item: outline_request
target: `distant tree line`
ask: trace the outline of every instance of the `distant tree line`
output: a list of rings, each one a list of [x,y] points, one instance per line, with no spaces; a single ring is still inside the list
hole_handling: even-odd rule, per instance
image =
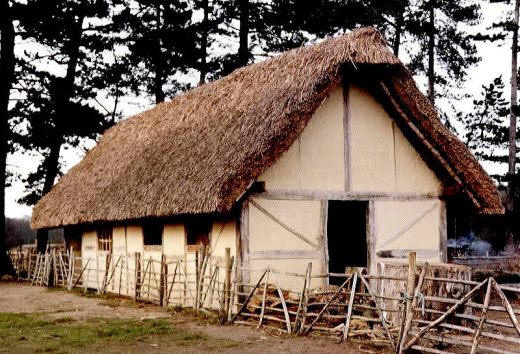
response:
[[[0,79],[0,185],[5,186],[18,177],[6,164],[7,155],[16,151],[26,151],[39,157],[39,163],[23,181],[26,193],[20,197],[20,202],[32,205],[49,190],[62,173],[64,151],[98,139],[102,132],[123,117],[122,102],[125,97],[143,97],[152,102],[159,103],[195,86],[218,78],[240,67],[275,54],[364,26],[374,26],[384,34],[392,51],[402,59],[414,73],[426,78],[426,94],[434,105],[440,100],[463,98],[469,94],[460,92],[471,68],[480,60],[476,47],[477,41],[517,41],[517,7],[505,4],[508,13],[503,21],[484,31],[474,31],[483,18],[479,0],[202,0],[0,0],[0,32],[1,36]],[[515,116],[516,101],[504,98],[504,80],[496,78],[483,88],[482,97],[475,99],[473,112],[463,115],[446,109],[440,112],[442,120],[451,127],[462,124],[466,135],[461,134],[480,159],[506,163],[509,139],[507,115]],[[5,262],[5,234],[0,236],[0,270]],[[0,187],[0,210],[4,210],[4,189]],[[5,229],[4,213],[0,212],[0,231]],[[48,232],[40,231],[37,238],[45,240]],[[516,43],[512,51],[512,58],[516,56]]]

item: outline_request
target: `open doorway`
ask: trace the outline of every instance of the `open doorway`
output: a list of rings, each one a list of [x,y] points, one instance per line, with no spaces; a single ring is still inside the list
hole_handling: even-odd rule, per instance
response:
[[[328,201],[327,234],[329,262],[329,272],[334,273],[344,273],[347,267],[367,267],[368,252],[366,223],[368,203],[363,201]],[[331,278],[331,283],[338,281],[341,283],[343,279]]]

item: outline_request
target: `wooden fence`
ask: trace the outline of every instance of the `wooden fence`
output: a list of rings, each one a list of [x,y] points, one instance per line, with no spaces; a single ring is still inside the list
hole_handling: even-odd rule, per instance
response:
[[[520,289],[498,284],[492,277],[480,282],[465,279],[440,277],[431,272],[427,263],[416,265],[415,254],[411,253],[408,265],[408,277],[385,274],[370,275],[363,269],[356,269],[347,274],[313,274],[311,262],[304,273],[287,272],[271,268],[261,269],[244,268],[236,265],[228,250],[224,258],[213,257],[205,250],[190,261],[184,258],[162,256],[158,259],[138,253],[132,255],[108,256],[102,259],[75,257],[72,250],[50,252],[43,255],[11,256],[20,278],[38,285],[90,289],[133,297],[137,300],[153,302],[165,306],[184,306],[217,314],[223,322],[233,322],[290,334],[307,335],[325,334],[335,336],[342,342],[355,337],[385,343],[399,354],[411,350],[436,353],[463,352],[483,352],[506,353],[520,352],[520,326],[516,317],[520,312],[517,299]],[[426,290],[441,286],[457,289],[439,296]],[[394,291],[388,293],[388,283]]]

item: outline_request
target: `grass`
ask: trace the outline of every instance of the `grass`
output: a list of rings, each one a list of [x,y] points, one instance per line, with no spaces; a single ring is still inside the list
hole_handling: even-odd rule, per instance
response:
[[[171,323],[164,319],[142,320],[94,318],[83,321],[76,321],[69,317],[53,319],[39,315],[0,313],[0,352],[24,353],[29,352],[77,352],[92,351],[115,352],[139,352],[146,351],[153,347],[170,351],[175,348],[179,350],[188,347],[199,346],[205,350],[218,350],[239,345],[236,341],[214,338],[199,332],[194,332],[174,327]]]

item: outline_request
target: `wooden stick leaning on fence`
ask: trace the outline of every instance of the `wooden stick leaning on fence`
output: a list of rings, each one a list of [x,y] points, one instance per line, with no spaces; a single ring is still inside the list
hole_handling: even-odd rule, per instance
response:
[[[481,318],[477,329],[474,335],[474,336],[471,349],[471,354],[473,354],[476,352],[479,342],[482,331],[483,326],[487,316],[487,311],[489,307],[491,291],[492,283],[491,278],[489,278],[488,281],[486,293],[484,301],[484,308],[482,309]]]
[[[392,347],[396,348],[395,347],[394,341],[386,323],[383,313],[375,295],[374,295],[368,282],[360,272],[357,273],[359,273],[359,277],[365,286],[370,296],[374,302],[376,308],[379,315],[379,318],[382,325],[390,341]]]
[[[418,297],[421,292],[427,270],[429,263],[425,262],[420,274],[418,282],[414,292],[412,301],[409,310],[407,308],[403,330],[400,336],[397,347],[399,353],[403,353],[404,349],[404,343],[410,329],[417,302]]]
[[[112,280],[118,265],[122,258],[121,255],[116,262],[115,266],[112,269],[111,275],[105,279],[104,278],[103,287],[101,291],[102,294],[105,294],[109,285]],[[107,272],[106,272],[107,274],[109,273]]]
[[[346,317],[344,330],[343,331],[343,340],[347,341],[348,340],[348,336],[351,318],[352,314],[352,310],[355,296],[356,286],[357,286],[358,274],[359,273],[355,272],[353,277],[351,289],[348,306]]]
[[[259,286],[261,282],[264,278],[268,271],[268,269],[266,269],[256,284],[253,288],[248,296],[237,312],[232,318],[230,322],[232,323],[240,314],[246,307],[248,303],[252,297],[254,293]]]
[[[513,324],[518,335],[520,336],[520,325],[512,308],[506,296],[494,278],[490,278],[501,299],[504,307],[505,307],[508,314]]]
[[[417,340],[421,338],[424,334],[432,328],[445,320],[449,316],[472,297],[474,293],[484,286],[488,280],[488,278],[480,283],[476,286],[461,299],[456,303],[442,315],[434,321],[427,326],[423,328],[417,333],[414,336],[411,340],[407,342],[403,348],[404,352],[417,342]]]
[[[179,262],[177,261],[175,266],[173,275],[171,284],[166,298],[166,304],[169,304],[170,299],[173,288],[175,283],[175,279],[177,272],[177,270],[179,266]]]
[[[303,302],[302,314],[300,322],[300,326],[298,332],[301,333],[305,330],[305,324],[307,312],[308,303],[309,299],[309,294],[311,285],[312,263],[313,262],[309,262],[308,267],[308,271],[306,275],[306,287],[304,295],[305,295]]]
[[[270,271],[270,267],[269,265],[267,269],[266,280],[264,281],[264,285],[262,297],[262,306],[259,321],[257,328],[260,328],[262,325],[265,312],[266,299],[268,286]]]
[[[82,277],[82,276],[88,265],[90,261],[90,258],[88,258],[86,263],[75,282],[73,283],[72,288],[74,288]],[[83,281],[84,285],[86,285],[86,281]]]
[[[310,262],[306,270],[306,275],[304,279],[304,282],[298,305],[293,326],[293,332],[295,333],[298,331],[299,321],[300,316],[302,316],[303,309],[304,305],[304,300],[307,287],[307,277],[309,270]]]
[[[278,294],[281,301],[282,306],[284,313],[285,319],[286,321],[287,331],[290,335],[291,331],[290,317],[289,316],[287,307],[283,293],[277,281],[275,279],[275,285],[277,289]]]
[[[350,282],[353,277],[353,274],[349,276],[337,290],[324,306],[310,325],[305,330],[302,334],[306,335],[318,321],[329,306],[336,298],[340,293],[345,286]]]

